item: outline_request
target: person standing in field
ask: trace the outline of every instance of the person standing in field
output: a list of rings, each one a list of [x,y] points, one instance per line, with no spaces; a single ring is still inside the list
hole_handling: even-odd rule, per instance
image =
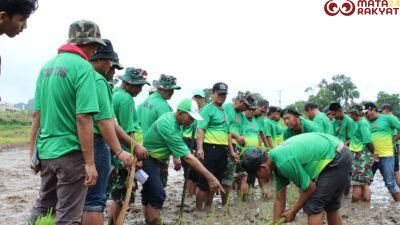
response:
[[[351,138],[352,130],[354,126],[354,122],[349,116],[344,113],[342,106],[338,103],[331,103],[329,106],[329,111],[331,115],[335,118],[332,122],[333,126],[334,136],[338,137],[341,140],[347,145],[349,145]]]
[[[334,135],[332,123],[331,122],[327,116],[319,110],[317,105],[313,103],[307,103],[306,105],[305,103],[304,109],[307,116],[310,120],[314,122],[318,125],[321,132],[324,133]]]
[[[143,69],[131,67],[127,67],[123,76],[118,77],[122,82],[121,86],[113,89],[112,100],[116,120],[126,134],[135,139],[136,130],[140,129],[137,116],[134,98],[140,94],[144,85],[150,85],[146,78],[147,78],[147,72]],[[129,172],[119,160],[112,159],[113,170],[111,172],[107,190],[108,188],[108,197],[111,201],[109,211],[108,209],[109,225],[114,225],[116,222],[122,208],[127,190],[127,184]],[[124,150],[130,152],[131,150],[126,145],[122,145]],[[132,193],[130,202],[134,202],[134,196]]]
[[[284,140],[286,140],[296,135],[305,133],[316,132],[320,132],[320,130],[317,124],[312,121],[304,119],[305,118],[301,117],[302,114],[298,112],[298,110],[294,108],[287,108],[282,111],[283,120],[287,127],[286,129],[285,129],[283,134]]]
[[[357,202],[361,200],[369,202],[371,198],[371,192],[369,186],[373,180],[372,166],[374,162],[374,147],[372,143],[372,139],[369,122],[364,118],[361,105],[355,104],[349,109],[349,114],[355,123],[354,122],[354,127],[349,147],[351,151],[353,156],[352,173],[351,186],[352,184],[352,202]]]
[[[30,221],[34,223],[38,216],[47,214],[50,209],[55,210],[57,224],[64,225],[80,224],[87,188],[96,184],[98,174],[95,166],[93,148],[93,122],[92,115],[99,112],[95,81],[95,72],[88,60],[95,52],[98,47],[105,44],[101,37],[98,25],[90,21],[80,20],[71,24],[69,30],[69,38],[66,44],[58,48],[58,55],[43,66],[37,80],[35,93],[30,148],[30,160],[34,157],[34,149],[36,144],[40,165],[32,165],[32,169],[41,173],[41,185],[38,198],[31,211]]]
[[[279,124],[281,109],[280,107],[270,106],[267,114],[267,118],[265,118],[264,123],[264,127],[265,131],[264,132],[267,139],[268,144],[271,146],[271,149],[275,148],[279,143],[279,137],[282,133],[282,129]]]

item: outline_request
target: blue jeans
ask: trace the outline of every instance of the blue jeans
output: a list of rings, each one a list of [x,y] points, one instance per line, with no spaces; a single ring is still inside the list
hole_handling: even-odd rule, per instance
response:
[[[108,146],[100,135],[95,135],[94,140],[94,156],[95,164],[98,175],[96,185],[89,188],[88,189],[84,205],[84,211],[99,212],[104,212],[106,205],[107,196],[106,193],[108,181],[108,177],[110,172],[111,166],[111,155],[110,150]]]
[[[391,194],[400,193],[400,188],[397,186],[394,174],[394,162],[395,160],[393,156],[389,156],[391,157],[381,157],[379,161],[374,163],[372,169],[374,176],[376,171],[378,168],[383,177],[386,186]]]

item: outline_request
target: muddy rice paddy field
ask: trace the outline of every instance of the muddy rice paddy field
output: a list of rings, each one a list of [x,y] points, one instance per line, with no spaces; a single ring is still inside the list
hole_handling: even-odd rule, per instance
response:
[[[34,201],[37,196],[40,183],[40,179],[39,175],[34,175],[29,168],[28,159],[28,150],[23,148],[1,149],[0,151],[0,225],[6,224],[19,225],[24,224],[29,215],[30,210]],[[214,206],[210,212],[199,212],[193,211],[194,205],[194,199],[187,198],[183,221],[187,224],[231,225],[235,224],[242,225],[269,224],[271,221],[273,198],[273,187],[269,183],[268,188],[270,192],[269,198],[262,200],[258,189],[253,189],[250,197],[249,202],[243,203],[238,202],[236,195],[232,197],[229,207],[222,207],[218,195],[214,200]],[[382,178],[379,173],[375,176],[375,181],[371,187],[373,192],[371,203],[362,203],[352,204],[350,197],[344,197],[342,201],[342,208],[341,210],[344,224],[361,225],[367,224],[382,225],[400,224],[400,203],[394,203],[383,183]],[[176,172],[171,169],[167,189],[167,200],[162,211],[163,224],[176,224],[178,220],[179,208],[177,207],[180,203],[183,183],[183,175],[182,171]],[[144,224],[143,216],[141,212],[140,199],[140,194],[136,192],[136,199],[135,203],[131,205],[125,224],[134,225]],[[306,224],[306,215],[301,212],[297,215],[295,222],[288,223],[294,225]],[[297,197],[297,191],[293,189],[288,196],[289,199],[288,204],[293,204]]]

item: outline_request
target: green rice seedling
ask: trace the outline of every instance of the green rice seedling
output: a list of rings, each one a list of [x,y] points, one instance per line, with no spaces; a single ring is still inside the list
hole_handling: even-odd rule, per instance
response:
[[[34,224],[32,222],[28,223],[31,225],[55,225],[55,217],[53,216],[52,209],[50,209],[46,215],[40,216],[37,218]]]

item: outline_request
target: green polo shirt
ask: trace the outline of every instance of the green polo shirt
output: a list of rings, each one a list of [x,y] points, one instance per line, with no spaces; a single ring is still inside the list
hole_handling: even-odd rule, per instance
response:
[[[156,92],[152,94],[151,94],[143,103],[138,106],[138,117],[140,122],[140,126],[142,130],[143,135],[145,135],[150,127],[159,117],[165,113],[169,112],[173,112],[167,101],[157,92]]]
[[[349,147],[350,150],[354,152],[359,152],[367,149],[367,145],[368,143],[372,143],[372,139],[370,130],[370,126],[368,122],[365,118],[363,118],[358,121],[354,123],[354,126]]]
[[[350,139],[354,125],[354,121],[349,117],[350,116],[344,115],[344,118],[340,121],[339,121],[335,119],[332,122],[334,131],[334,135],[344,142]]]
[[[228,103],[223,105],[223,108],[225,112],[229,126],[229,132],[237,135],[241,136],[243,131],[243,126],[245,118],[244,119],[243,113],[237,112],[236,111],[232,103]],[[232,142],[233,144],[237,144],[236,138],[235,140],[233,137]]]
[[[276,167],[276,170],[273,172],[276,189],[277,192],[284,186],[288,185],[291,181],[303,191],[307,190],[309,186],[310,180],[315,180],[316,178],[321,172],[334,158],[336,154],[336,148],[339,146],[340,140],[334,136],[326,134],[313,132],[294,136],[269,152],[270,159]]]
[[[390,115],[379,114],[378,118],[373,121],[369,121],[371,131],[372,141],[374,146],[375,152],[379,157],[386,157],[394,155],[392,139],[393,137],[393,130],[395,129],[400,130],[400,124],[399,120],[395,117]]]
[[[301,127],[302,125],[301,131],[300,133],[296,133],[294,129],[286,128],[284,131],[284,135],[283,133],[284,140],[286,140],[296,135],[305,133],[316,132],[320,132],[320,130],[317,124],[312,121],[305,119],[302,117],[300,117]]]
[[[112,97],[112,93],[111,88],[109,84],[105,78],[100,74],[97,72],[95,72],[95,78],[97,97],[98,98],[99,112],[93,116],[94,134],[102,135],[101,134],[99,128],[96,121],[108,119],[112,119],[113,118]]]
[[[225,113],[223,109],[218,107],[211,102],[202,108],[200,113],[203,119],[203,120],[197,122],[197,127],[204,130],[204,143],[220,145],[228,145],[228,128],[229,130],[228,124]]]
[[[73,151],[81,150],[80,141],[78,137],[76,115],[79,114],[91,114],[99,112],[98,100],[96,92],[95,75],[92,65],[79,55],[72,53],[62,52],[46,64],[41,70],[37,80],[35,92],[34,105],[33,109],[40,112],[40,131],[37,142],[38,151],[40,159],[55,159],[63,156]]]
[[[318,112],[315,116],[312,121],[314,122],[318,125],[321,132],[324,133],[328,134],[333,135],[333,126],[331,122],[327,116],[323,113],[322,112]]]
[[[184,142],[181,135],[180,128],[176,120],[174,112],[169,112],[164,114],[158,119],[154,122],[146,134],[144,134],[144,141],[143,145],[147,150],[150,156],[154,158],[159,160],[163,160],[168,159],[171,154],[177,158],[181,158],[191,153],[189,149]]]

